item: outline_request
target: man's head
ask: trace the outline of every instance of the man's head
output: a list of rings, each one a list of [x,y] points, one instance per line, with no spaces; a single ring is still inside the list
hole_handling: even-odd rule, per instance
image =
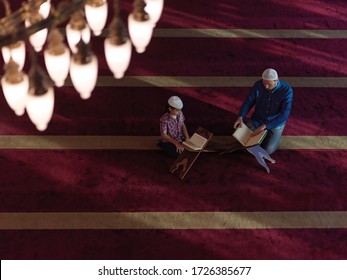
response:
[[[263,71],[262,78],[264,87],[268,90],[272,90],[273,89],[277,86],[278,82],[278,75],[276,71],[277,70],[271,69],[273,68],[269,68]]]
[[[177,116],[180,112],[183,107],[183,103],[181,99],[177,96],[171,96],[168,100],[169,110],[171,115],[175,115]]]

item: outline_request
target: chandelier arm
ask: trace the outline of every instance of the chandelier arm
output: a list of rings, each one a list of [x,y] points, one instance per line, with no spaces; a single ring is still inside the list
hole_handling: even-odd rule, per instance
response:
[[[6,16],[9,16],[11,13],[11,11],[9,3],[7,0],[2,0],[3,4],[5,8],[5,12]]]
[[[46,75],[46,74],[39,65],[37,55],[32,46],[30,46],[29,49],[29,53],[30,57],[31,65],[29,72],[29,77],[30,89],[33,89],[31,93],[35,95],[42,95],[46,93],[49,87],[53,87],[54,83],[49,76]]]
[[[29,2],[23,2],[21,8],[13,12],[11,11],[10,6],[8,0],[2,0],[3,3],[5,7],[5,14],[6,16],[0,19],[0,35],[6,35],[12,33],[18,26],[22,24],[25,19],[27,19],[30,14],[30,11],[35,8],[37,9],[47,0],[29,0]]]
[[[119,17],[120,15],[120,5],[119,0],[114,0],[113,5],[114,15],[115,17]]]
[[[18,25],[23,22],[24,18],[24,8],[20,8],[20,9],[14,12],[11,12],[9,9],[9,14],[5,17],[0,19],[0,36],[2,36],[11,33],[13,29],[15,29],[17,25]],[[6,10],[8,9],[6,8],[5,8]],[[6,13],[7,15],[7,10]]]
[[[108,37],[109,38],[111,43],[115,45],[123,45],[126,41],[128,37],[127,31],[124,24],[121,19],[120,16],[120,1],[118,0],[114,0],[113,5],[114,13],[113,18],[109,26],[109,30]]]
[[[65,1],[61,3],[55,13],[48,16],[47,18],[35,23],[28,27],[20,26],[19,25],[26,17],[26,8],[23,7],[6,17],[0,20],[1,25],[4,23],[8,28],[0,29],[0,47],[13,44],[20,40],[24,40],[28,39],[31,35],[43,29],[48,28],[48,29],[55,25],[55,26],[67,20],[72,14],[78,10],[83,8],[86,0],[73,0],[71,1]],[[40,0],[38,1],[45,2]]]
[[[146,3],[143,1],[145,0],[135,0],[133,3],[134,11],[133,9],[134,18],[138,21],[142,22],[143,21],[147,21],[149,17],[147,12],[145,11]]]

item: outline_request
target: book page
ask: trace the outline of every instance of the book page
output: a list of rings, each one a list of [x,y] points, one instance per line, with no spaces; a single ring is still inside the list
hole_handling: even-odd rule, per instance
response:
[[[199,147],[196,146],[188,140],[186,142],[185,140],[182,144],[192,150],[199,150]]]
[[[250,137],[245,146],[249,147],[252,146],[260,144],[265,137],[267,133],[267,131],[265,130],[260,133],[254,136]]]
[[[183,144],[194,150],[201,150],[206,142],[209,140],[205,138],[196,133],[194,133],[192,137],[188,140],[183,142]]]
[[[237,128],[233,134],[234,138],[235,138],[244,146],[248,145],[247,144],[247,141],[250,139],[252,132],[243,122],[242,125],[243,126]]]

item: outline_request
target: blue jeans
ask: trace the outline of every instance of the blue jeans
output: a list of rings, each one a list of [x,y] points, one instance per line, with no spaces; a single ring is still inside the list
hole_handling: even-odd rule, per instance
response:
[[[269,129],[265,138],[261,144],[260,146],[265,149],[268,153],[269,154],[271,154],[275,152],[279,144],[282,135],[283,129],[284,131],[285,124],[284,124],[275,128]],[[246,124],[253,132],[255,129],[255,128],[251,120]]]

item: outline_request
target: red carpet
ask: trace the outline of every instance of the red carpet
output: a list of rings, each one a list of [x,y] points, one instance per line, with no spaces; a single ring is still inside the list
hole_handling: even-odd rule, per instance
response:
[[[268,29],[345,29],[347,24],[347,10],[345,0],[309,0],[305,1],[297,0],[288,1],[276,0],[259,0],[245,1],[241,0],[225,1],[221,0],[211,1],[202,1],[194,0],[192,1],[166,1],[163,15],[158,24],[159,27],[194,28],[230,28],[257,29],[261,28]]]
[[[347,237],[347,229],[327,229],[323,230],[307,229],[296,229],[292,230],[140,230],[96,230],[32,231],[0,231],[0,259],[116,259],[300,259],[324,259],[329,260],[346,259],[347,245],[345,241]]]
[[[294,151],[277,151],[273,158],[278,162],[270,167],[272,172],[268,175],[246,151],[220,156],[216,154],[202,154],[184,181],[180,181],[175,175],[171,175],[168,170],[173,161],[161,152],[99,151],[3,151],[1,155],[2,185],[0,193],[0,211],[5,212],[43,212],[48,211],[87,212],[98,211],[102,212],[173,211],[347,211],[347,195],[344,189],[347,184],[346,172],[347,158],[347,151]],[[20,178],[15,174],[21,174]]]
[[[347,75],[347,67],[345,63],[347,56],[345,49],[347,49],[347,39],[279,39],[211,38],[153,38],[145,54],[134,54],[126,75],[133,76],[143,75],[148,76],[259,76],[265,68],[270,65],[278,71],[281,76],[312,76],[316,77],[325,76],[341,77]],[[106,65],[106,60],[102,56],[99,61],[101,68],[99,69],[100,75],[112,75]],[[99,38],[93,45],[94,52],[103,53],[103,38]],[[164,67],[161,65],[169,65]]]

